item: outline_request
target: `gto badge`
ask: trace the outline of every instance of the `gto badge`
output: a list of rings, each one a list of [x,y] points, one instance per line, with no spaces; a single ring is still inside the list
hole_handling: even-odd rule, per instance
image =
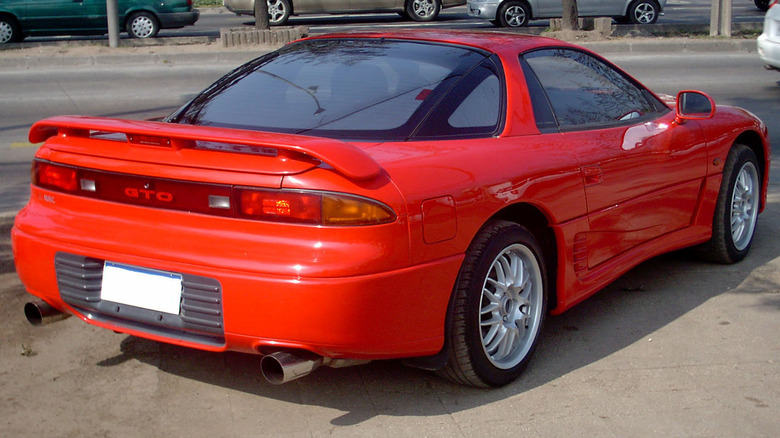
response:
[[[137,199],[154,200],[165,202],[173,202],[173,195],[169,192],[157,191],[146,189],[138,189],[129,187],[124,189],[124,194],[129,197]]]

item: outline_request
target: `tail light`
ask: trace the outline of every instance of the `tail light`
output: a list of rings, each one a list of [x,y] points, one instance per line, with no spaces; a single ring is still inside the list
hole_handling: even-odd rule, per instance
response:
[[[396,215],[392,209],[377,201],[357,196],[340,193],[300,190],[267,189],[192,182],[100,171],[92,169],[73,167],[36,159],[33,164],[32,181],[34,185],[51,190],[120,203],[228,217],[275,222],[336,226],[376,225],[395,221]]]
[[[78,172],[76,168],[67,166],[57,165],[51,163],[35,160],[32,171],[32,179],[34,184],[43,187],[59,191],[70,192],[72,193],[78,191],[79,185]]]
[[[193,7],[193,0],[187,0],[187,6],[192,7]]]
[[[324,225],[365,225],[386,223],[395,220],[395,215],[389,207],[372,200],[355,196],[328,192],[274,190],[238,188],[239,212],[241,217],[272,221],[302,223]]]

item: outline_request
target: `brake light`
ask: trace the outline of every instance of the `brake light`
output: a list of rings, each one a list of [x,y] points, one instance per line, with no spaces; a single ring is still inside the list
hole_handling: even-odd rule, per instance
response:
[[[321,222],[321,196],[302,192],[288,192],[273,190],[239,189],[239,211],[243,217],[276,221],[306,223],[317,224]]]
[[[32,176],[33,184],[48,189],[106,201],[170,210],[174,210],[218,216],[277,222],[319,225],[346,226],[374,225],[392,222],[397,218],[394,211],[380,202],[358,196],[339,193],[301,190],[269,189],[194,182],[103,171],[64,165],[37,159],[33,163]]]
[[[242,188],[239,192],[239,212],[242,217],[273,221],[327,225],[368,225],[386,223],[395,220],[395,215],[389,207],[369,199],[348,195],[326,192],[250,189]]]
[[[168,138],[148,135],[128,134],[127,137],[128,141],[132,144],[144,145],[149,146],[170,146],[172,141]]]
[[[34,184],[44,187],[70,192],[75,192],[79,189],[78,174],[77,169],[65,166],[52,164],[47,162],[35,161],[33,166],[32,179]]]

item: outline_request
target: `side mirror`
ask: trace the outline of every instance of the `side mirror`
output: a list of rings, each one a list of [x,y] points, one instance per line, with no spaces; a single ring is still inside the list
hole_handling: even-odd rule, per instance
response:
[[[697,91],[686,90],[678,93],[676,101],[676,117],[675,121],[679,124],[685,123],[686,120],[699,120],[708,119],[714,116],[716,105],[711,97],[704,93]]]

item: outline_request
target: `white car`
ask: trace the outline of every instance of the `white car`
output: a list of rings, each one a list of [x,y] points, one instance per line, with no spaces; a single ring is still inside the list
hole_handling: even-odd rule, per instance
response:
[[[469,15],[490,20],[497,26],[510,27],[518,27],[527,25],[530,19],[557,18],[562,17],[562,0],[470,0],[467,2]],[[666,5],[666,0],[577,0],[578,12],[579,17],[598,16],[610,16],[620,23],[647,24],[655,23]]]
[[[780,2],[773,0],[765,16],[763,32],[758,38],[757,42],[759,55],[761,59],[765,64],[768,69],[780,70]]]

